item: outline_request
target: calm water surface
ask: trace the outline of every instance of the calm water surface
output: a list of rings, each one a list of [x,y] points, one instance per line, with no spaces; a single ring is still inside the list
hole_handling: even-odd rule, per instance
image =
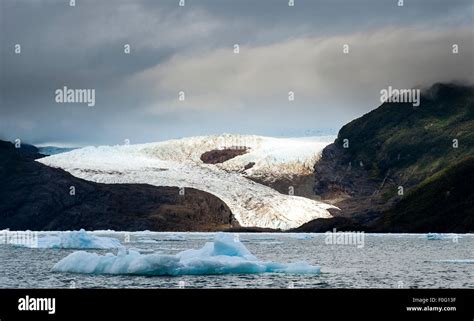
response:
[[[401,287],[408,288],[474,288],[474,263],[443,263],[436,260],[474,260],[474,234],[460,235],[456,243],[453,239],[435,240],[427,240],[424,234],[365,234],[363,247],[359,248],[355,245],[327,245],[325,234],[305,234],[308,239],[292,234],[255,234],[239,233],[240,240],[260,260],[286,263],[298,261],[304,261],[321,267],[321,275],[264,274],[244,275],[234,275],[158,277],[103,275],[92,275],[65,273],[56,273],[51,271],[54,264],[76,250],[34,249],[22,248],[4,244],[0,244],[0,288],[68,288],[73,286],[80,288],[178,288],[184,285],[191,288],[391,288]],[[213,238],[213,233],[169,233],[138,232],[130,234],[130,243],[124,243],[126,247],[139,249],[144,253],[160,251],[167,254],[174,254],[183,250],[201,247]],[[125,232],[102,232],[95,235],[114,237],[125,241]],[[116,250],[86,250],[98,253],[116,252]]]

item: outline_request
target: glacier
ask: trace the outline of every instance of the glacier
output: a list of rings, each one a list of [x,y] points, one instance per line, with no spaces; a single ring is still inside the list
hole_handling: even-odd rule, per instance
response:
[[[217,233],[212,243],[208,242],[200,249],[191,249],[180,252],[175,255],[169,255],[160,253],[142,254],[135,250],[120,248],[117,255],[110,253],[103,255],[82,251],[72,253],[54,265],[53,271],[90,274],[113,274],[159,276],[200,275],[239,274],[274,273],[303,274],[320,274],[320,267],[313,266],[305,262],[286,263],[280,263],[259,261],[233,234]]]
[[[72,249],[109,249],[122,247],[121,243],[118,239],[107,237],[101,237],[92,235],[88,233],[83,229],[79,231],[73,231],[61,232],[57,235],[50,235],[39,238],[37,244],[26,245],[28,246],[26,247],[37,248]]]
[[[308,175],[312,173],[314,165],[319,159],[323,148],[331,142],[330,138],[311,137],[299,138],[277,138],[249,135],[224,135],[192,137],[147,144],[87,147],[39,159],[37,161],[49,166],[63,169],[75,176],[87,180],[106,184],[137,183],[161,186],[189,187],[208,192],[218,197],[228,205],[239,224],[244,227],[251,226],[286,230],[297,227],[316,218],[328,218],[332,217],[328,209],[337,207],[326,203],[298,196],[283,194],[271,188],[250,180],[256,178],[272,181],[282,178],[290,178],[296,175]],[[206,151],[226,148],[244,145],[248,149],[247,153],[218,164],[204,164],[199,157]],[[248,163],[254,163],[253,167],[245,169]]]

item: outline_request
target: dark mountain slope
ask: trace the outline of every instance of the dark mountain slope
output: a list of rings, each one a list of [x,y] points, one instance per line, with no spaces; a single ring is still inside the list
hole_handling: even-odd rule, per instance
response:
[[[413,190],[406,198],[404,198],[372,224],[372,229],[390,232],[423,232],[427,231],[438,232],[474,231],[474,193],[473,189],[474,175],[474,157],[471,157],[459,163],[437,173],[427,179]]]

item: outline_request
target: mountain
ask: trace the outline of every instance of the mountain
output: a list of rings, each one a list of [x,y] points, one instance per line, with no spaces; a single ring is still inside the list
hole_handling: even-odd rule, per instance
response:
[[[0,141],[0,229],[9,228],[13,230],[70,230],[83,228],[89,230],[109,229],[134,231],[141,230],[166,231],[212,231],[238,227],[239,226],[227,205],[216,196],[193,188],[187,188],[184,195],[180,195],[178,187],[159,187],[143,184],[100,184],[79,179],[60,169],[51,168],[34,160],[43,157],[34,146],[25,145],[18,150],[10,142]],[[75,187],[75,195],[71,195],[71,186]]]
[[[339,132],[336,141],[324,149],[321,160],[315,165],[315,178],[314,192],[326,201],[339,207],[341,211],[333,214],[339,219],[328,219],[317,222],[309,222],[298,229],[305,231],[321,231],[327,228],[356,228],[362,226],[367,231],[390,232],[418,232],[441,231],[463,232],[474,231],[473,217],[474,201],[474,184],[467,183],[473,174],[472,160],[474,156],[474,87],[455,84],[436,84],[422,92],[420,107],[415,107],[407,103],[385,103],[376,109],[344,126]]]
[[[389,232],[424,232],[428,230],[434,232],[441,232],[474,231],[474,190],[472,186],[474,181],[474,157],[469,157],[431,176],[415,188],[409,195],[387,211],[372,224],[374,230],[381,230]]]
[[[344,126],[333,144],[313,138],[278,138],[243,135],[225,135],[192,137],[149,144],[89,147],[45,157],[35,147],[26,145],[19,149],[6,142],[0,142],[0,228],[42,230],[99,229],[171,231],[256,231],[283,230],[313,232],[324,232],[332,229],[377,232],[467,232],[474,231],[474,135],[474,87],[454,84],[436,84],[422,93],[419,107],[410,104],[386,103]],[[180,186],[185,186],[184,195],[180,195]],[[75,187],[75,195],[70,195],[71,186]]]

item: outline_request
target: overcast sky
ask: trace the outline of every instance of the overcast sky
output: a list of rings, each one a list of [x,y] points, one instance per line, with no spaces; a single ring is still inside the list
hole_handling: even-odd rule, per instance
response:
[[[39,144],[49,143],[71,145],[121,144],[125,139],[138,143],[195,135],[233,133],[279,136],[298,136],[337,132],[342,125],[380,105],[380,90],[389,86],[400,88],[425,87],[437,82],[459,81],[474,83],[474,0],[405,0],[404,7],[397,7],[397,0],[295,0],[295,7],[288,7],[288,0],[187,0],[184,7],[178,7],[179,0],[144,1],[120,0],[76,0],[76,6],[71,8],[67,0],[0,0],[0,91],[0,138]],[[96,89],[96,103],[93,108],[83,104],[58,104],[55,100],[55,90],[64,86],[75,89]],[[131,54],[124,54],[124,44],[131,44]],[[459,44],[459,54],[452,54],[452,44]],[[295,92],[295,101],[288,101],[288,91]],[[185,101],[178,101],[179,91],[185,91]],[[21,54],[15,54],[15,44],[21,44]],[[234,54],[234,44],[240,44],[240,54]],[[343,54],[343,44],[349,44],[349,54]]]

